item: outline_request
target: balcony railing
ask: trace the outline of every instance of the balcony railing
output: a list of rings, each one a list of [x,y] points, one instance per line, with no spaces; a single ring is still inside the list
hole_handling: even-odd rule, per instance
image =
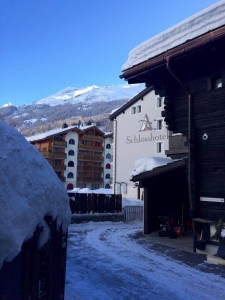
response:
[[[54,139],[53,144],[55,146],[67,147],[67,142],[65,141],[55,141]]]
[[[55,158],[53,159],[61,158],[65,159],[66,157],[66,153],[60,152],[44,151],[41,152],[44,157],[47,158]]]
[[[60,165],[55,165],[53,162],[49,161],[49,162],[53,169],[57,172],[61,171],[65,171],[66,170],[66,166],[64,164]]]

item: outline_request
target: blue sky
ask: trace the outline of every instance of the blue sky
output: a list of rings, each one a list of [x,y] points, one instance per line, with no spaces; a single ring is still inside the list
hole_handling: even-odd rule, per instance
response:
[[[0,102],[0,106],[11,101],[15,105],[27,104],[52,94],[68,86],[80,88],[95,84],[100,86],[107,85],[121,84],[126,83],[119,78],[122,66],[128,58],[129,51],[144,41],[186,18],[218,1],[207,0],[70,0],[0,0]]]

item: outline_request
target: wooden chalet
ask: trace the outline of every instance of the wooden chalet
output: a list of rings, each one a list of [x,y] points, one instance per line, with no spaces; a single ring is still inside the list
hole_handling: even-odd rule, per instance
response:
[[[144,43],[130,52],[128,60],[124,66],[121,78],[125,79],[129,84],[140,83],[146,83],[146,86],[153,86],[156,93],[165,98],[165,111],[163,115],[169,129],[175,133],[181,133],[187,138],[188,150],[188,157],[186,166],[182,176],[186,173],[189,208],[189,215],[192,219],[194,232],[194,252],[196,248],[196,236],[195,231],[197,223],[204,228],[204,239],[210,242],[210,225],[222,218],[225,222],[225,115],[225,1],[220,1],[207,9],[174,26],[166,31]],[[166,177],[164,182],[169,182],[175,190],[177,186],[177,180],[184,163],[178,163],[173,167],[168,165],[157,172],[156,177],[152,172],[138,177],[147,186],[153,186],[158,176],[172,172],[176,175],[171,182],[170,174]],[[164,203],[172,201],[172,197],[164,193]],[[145,218],[148,217],[149,210],[145,209]],[[151,231],[151,226],[147,225],[147,231]],[[149,195],[145,204],[148,208]],[[185,191],[185,178],[182,184]],[[179,188],[178,192],[182,194]]]

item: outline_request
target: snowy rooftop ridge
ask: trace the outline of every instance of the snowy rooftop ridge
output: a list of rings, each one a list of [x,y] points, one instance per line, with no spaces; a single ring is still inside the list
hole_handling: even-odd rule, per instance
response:
[[[35,230],[38,225],[43,226],[43,233],[39,242],[43,245],[47,241],[49,230],[43,218],[47,215],[51,216],[54,220],[57,220],[58,225],[62,224],[64,230],[66,230],[70,222],[70,212],[68,195],[66,190],[50,165],[34,146],[27,142],[25,138],[15,129],[4,122],[0,120],[0,132],[1,136],[0,143],[0,180],[1,184],[0,195],[0,210],[1,214],[0,221],[0,269],[3,262],[11,260],[21,251],[21,247],[24,241],[32,237]]]
[[[97,126],[95,125],[78,126],[74,125],[76,126],[69,126],[65,128],[59,128],[55,129],[42,133],[28,137],[26,137],[27,141],[31,142],[41,140],[51,136],[59,134],[65,132],[75,129],[79,132],[83,132],[81,131],[93,127]],[[101,129],[98,128],[98,129],[104,133]]]
[[[213,5],[195,14],[190,17],[157,35],[144,42],[133,49],[129,53],[127,62],[122,66],[122,72],[132,67],[166,51],[180,45],[184,43],[188,40],[190,40],[219,27],[225,25],[225,1],[221,0]]]

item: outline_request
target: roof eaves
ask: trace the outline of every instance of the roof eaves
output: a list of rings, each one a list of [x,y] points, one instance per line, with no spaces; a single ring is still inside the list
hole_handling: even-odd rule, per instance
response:
[[[147,88],[146,88],[139,93],[137,95],[127,102],[121,107],[109,116],[109,119],[112,120],[114,119],[119,115],[123,113],[124,113],[125,110],[134,104],[141,99],[146,95],[153,90],[153,87],[149,87]]]

